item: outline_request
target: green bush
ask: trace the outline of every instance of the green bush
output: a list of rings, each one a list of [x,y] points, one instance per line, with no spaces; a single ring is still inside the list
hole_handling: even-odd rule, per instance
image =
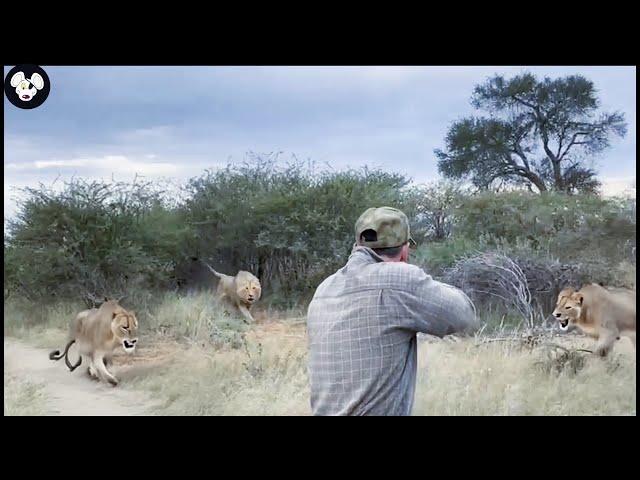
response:
[[[607,199],[592,195],[569,195],[558,193],[533,194],[529,192],[520,191],[497,194],[488,192],[466,197],[455,211],[454,236],[480,240],[480,248],[496,246],[525,248],[532,252],[543,252],[566,261],[584,258],[585,254],[615,260],[635,258],[635,203],[619,199]]]
[[[15,292],[32,299],[52,296],[77,298],[86,294],[120,296],[133,287],[160,288],[167,286],[182,243],[180,237],[184,232],[184,222],[180,221],[178,213],[165,205],[162,192],[150,183],[118,183],[90,182],[77,179],[68,182],[60,192],[43,187],[25,189],[26,198],[19,206],[18,217],[9,223],[4,245],[5,293]]]
[[[479,246],[479,241],[462,237],[453,237],[447,240],[438,242],[427,242],[419,246],[414,253],[410,255],[410,262],[424,268],[431,276],[439,277],[443,274],[445,269],[455,263],[455,261],[478,250]]]
[[[278,305],[292,308],[311,294],[322,279],[342,265],[349,254],[354,241],[353,226],[358,216],[368,207],[388,205],[403,209],[413,221],[419,209],[416,193],[407,187],[409,181],[401,175],[368,169],[340,171],[321,170],[310,164],[296,162],[279,167],[274,160],[257,158],[250,164],[232,166],[191,179],[185,187],[186,200],[180,203],[151,183],[109,183],[72,180],[59,192],[44,187],[25,190],[26,198],[19,206],[19,215],[10,223],[5,242],[5,295],[17,292],[33,300],[44,297],[76,298],[87,295],[116,297],[144,290],[164,290],[175,287],[211,285],[211,275],[194,275],[194,266],[203,267],[193,260],[203,259],[230,275],[241,269],[252,271],[263,282],[265,293],[278,293]],[[416,223],[415,233],[420,236],[420,228]]]
[[[360,214],[371,206],[391,205],[404,210],[411,219],[415,218],[415,204],[411,190],[405,189],[409,181],[400,175],[369,169],[341,171],[318,170],[312,165],[296,163],[281,168],[268,159],[250,165],[236,166],[205,174],[190,181],[188,187],[188,199],[185,204],[188,220],[196,232],[193,251],[195,257],[206,259],[216,265],[216,269],[233,273],[240,269],[247,269],[255,273],[263,283],[266,292],[280,291],[284,297],[309,295],[322,280],[344,263],[354,243],[353,225]]]
[[[415,187],[403,175],[370,169],[336,171],[297,161],[283,166],[273,158],[255,158],[249,163],[207,172],[187,182],[180,197],[151,182],[113,183],[72,180],[59,192],[44,187],[27,189],[16,218],[9,223],[4,242],[4,297],[19,296],[34,300],[47,297],[85,301],[90,293],[96,297],[128,295],[127,302],[142,312],[152,311],[156,291],[210,287],[214,279],[198,260],[205,260],[221,272],[232,274],[243,268],[256,274],[263,284],[263,307],[302,309],[319,283],[344,264],[354,243],[353,226],[358,216],[368,207],[388,205],[402,209],[409,217],[413,236],[420,244],[410,259],[438,279],[460,259],[481,252],[498,251],[556,279],[551,289],[544,283],[545,309],[561,277],[553,273],[567,265],[574,273],[572,279],[591,279],[617,285],[635,283],[635,200],[607,199],[589,195],[535,194],[523,191],[473,194],[450,182]]]

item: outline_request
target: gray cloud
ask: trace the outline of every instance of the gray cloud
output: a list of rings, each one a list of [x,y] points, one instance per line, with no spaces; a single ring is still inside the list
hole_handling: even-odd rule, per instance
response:
[[[450,122],[474,112],[469,101],[473,86],[494,73],[516,74],[526,70],[551,77],[579,73],[593,80],[599,90],[603,109],[625,111],[630,131],[624,140],[615,140],[611,149],[594,163],[603,179],[617,184],[635,177],[636,96],[635,67],[180,67],[44,67],[53,83],[50,96],[39,109],[22,111],[5,101],[5,186],[32,185],[74,175],[94,178],[131,177],[138,172],[150,177],[170,176],[182,181],[209,168],[244,159],[246,151],[266,152],[283,151],[338,167],[365,165],[378,166],[407,174],[417,181],[428,181],[438,176],[433,149],[440,147]],[[5,192],[5,218],[14,209]]]

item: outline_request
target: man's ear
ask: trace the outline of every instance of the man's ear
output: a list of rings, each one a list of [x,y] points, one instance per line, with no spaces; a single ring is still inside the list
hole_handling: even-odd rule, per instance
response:
[[[404,244],[401,251],[401,255],[400,260],[403,262],[407,263],[409,259],[409,244],[408,242]]]

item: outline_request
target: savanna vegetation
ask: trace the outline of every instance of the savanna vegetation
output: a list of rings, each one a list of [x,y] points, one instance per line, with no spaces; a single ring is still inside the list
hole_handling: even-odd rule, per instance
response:
[[[524,190],[474,192],[449,181],[428,185],[415,185],[402,175],[367,169],[334,172],[299,163],[280,166],[268,159],[204,174],[186,183],[181,203],[149,181],[128,184],[88,182],[76,178],[61,190],[27,189],[18,216],[10,222],[4,245],[4,302],[46,302],[71,301],[88,305],[105,296],[126,297],[126,302],[144,306],[168,292],[175,296],[212,287],[213,278],[198,260],[205,260],[219,270],[233,274],[240,268],[255,272],[264,286],[263,308],[304,309],[317,284],[344,263],[354,243],[353,226],[359,214],[371,205],[394,205],[407,213],[418,247],[411,259],[435,277],[465,288],[484,307],[500,314],[502,288],[482,273],[493,262],[511,260],[521,271],[534,311],[534,323],[542,323],[558,290],[566,283],[577,284],[590,281],[630,287],[635,285],[635,198],[604,198],[591,194],[535,193]],[[137,309],[146,321],[147,308]],[[514,312],[510,306],[501,313]]]
[[[444,180],[418,185],[400,173],[364,168],[338,171],[303,162],[281,162],[270,156],[253,156],[245,163],[205,172],[173,190],[140,178],[130,183],[72,180],[55,190],[44,185],[23,190],[17,216],[6,224],[4,240],[4,332],[47,348],[63,339],[66,326],[74,313],[109,297],[122,298],[122,305],[136,310],[144,335],[181,343],[182,353],[171,365],[123,384],[155,392],[165,401],[158,411],[169,414],[302,414],[309,412],[303,327],[306,307],[317,285],[344,264],[354,243],[353,227],[358,215],[371,206],[391,205],[407,213],[417,246],[410,259],[436,278],[463,288],[475,302],[484,328],[474,344],[435,342],[420,359],[433,366],[434,375],[420,379],[416,408],[417,414],[528,414],[635,413],[635,368],[626,357],[590,365],[565,343],[530,356],[525,341],[537,332],[554,330],[548,318],[560,288],[594,282],[635,289],[636,255],[636,194],[614,198],[599,196],[596,174],[584,166],[577,151],[604,151],[610,134],[624,135],[624,120],[620,114],[597,114],[598,103],[591,83],[581,78],[539,81],[528,75],[508,81],[498,76],[475,89],[474,104],[493,113],[491,118],[464,119],[452,126],[443,151],[437,151]],[[230,275],[241,269],[252,271],[263,284],[263,297],[257,306],[257,328],[222,310],[211,296],[214,280],[200,260]],[[21,386],[11,378],[11,390],[5,389],[5,408],[16,412],[23,396],[42,402],[37,386]],[[578,405],[562,405],[563,396],[579,390],[586,394]],[[597,381],[605,373],[615,371],[620,375]]]

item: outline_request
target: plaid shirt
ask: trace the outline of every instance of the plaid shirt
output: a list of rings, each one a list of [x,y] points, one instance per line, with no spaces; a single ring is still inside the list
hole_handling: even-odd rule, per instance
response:
[[[344,267],[321,283],[308,308],[309,373],[311,388],[311,407],[314,415],[410,415],[413,405],[417,371],[417,331],[441,337],[476,325],[474,305],[462,291],[434,280],[419,267],[402,262],[385,262],[371,248],[356,246]]]

